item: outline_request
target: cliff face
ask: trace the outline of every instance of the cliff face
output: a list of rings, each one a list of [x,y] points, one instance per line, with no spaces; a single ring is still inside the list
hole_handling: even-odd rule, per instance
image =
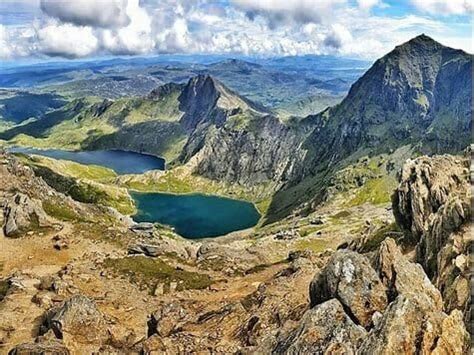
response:
[[[249,186],[268,183],[273,184],[274,188],[278,187],[300,168],[298,164],[304,157],[305,152],[301,148],[301,137],[305,134],[302,128],[285,125],[275,117],[269,116],[255,118],[250,124],[250,129],[239,129],[227,125],[220,128],[208,127],[192,135],[183,151],[183,159],[189,163],[197,174],[218,180]]]
[[[421,264],[432,281],[440,290],[443,296],[445,309],[449,311],[456,309],[464,311],[467,317],[470,303],[469,271],[468,262],[470,255],[470,246],[472,229],[471,212],[471,202],[469,178],[469,158],[455,158],[451,156],[438,156],[431,158],[423,157],[406,163],[401,173],[401,182],[393,197],[393,204],[394,214],[398,223],[405,231],[410,242],[416,246],[416,261]]]

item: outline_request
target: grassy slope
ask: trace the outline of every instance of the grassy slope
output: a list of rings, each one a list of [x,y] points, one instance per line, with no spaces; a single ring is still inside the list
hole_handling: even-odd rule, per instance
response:
[[[99,110],[101,103],[93,99],[89,99],[84,107],[76,112],[64,111],[59,111],[50,114],[51,125],[44,126],[38,123],[24,129],[10,132],[15,135],[9,140],[9,144],[37,147],[75,150],[84,149],[97,149],[101,147],[147,151],[153,154],[162,156],[168,160],[174,159],[179,153],[185,142],[186,135],[179,126],[178,122],[181,115],[178,108],[177,93],[173,93],[163,99],[155,100],[141,98],[123,99],[115,100],[103,113]],[[152,146],[154,151],[149,151]]]
[[[33,168],[38,175],[42,176],[45,181],[51,186],[59,191],[69,195],[77,201],[88,203],[96,203],[116,208],[120,212],[126,214],[133,214],[136,210],[133,201],[127,191],[127,190],[108,183],[116,177],[116,174],[110,169],[98,166],[90,165],[84,165],[69,161],[59,160],[38,156],[34,156],[30,157],[21,155],[22,161]]]

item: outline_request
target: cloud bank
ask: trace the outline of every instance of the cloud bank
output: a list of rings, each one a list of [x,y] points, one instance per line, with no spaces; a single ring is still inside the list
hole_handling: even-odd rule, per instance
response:
[[[379,12],[390,10],[390,6],[379,0],[231,0],[224,2],[205,0],[76,0],[18,0],[32,8],[31,13],[39,14],[30,22],[0,25],[0,58],[7,59],[36,56],[78,58],[100,55],[131,55],[157,53],[208,53],[258,55],[270,56],[277,55],[330,54],[369,58],[375,58],[389,51],[396,45],[424,32],[466,47],[466,38],[459,40],[452,26],[441,21],[439,17],[452,16],[465,16],[473,11],[469,0],[409,0],[418,13],[393,16]]]

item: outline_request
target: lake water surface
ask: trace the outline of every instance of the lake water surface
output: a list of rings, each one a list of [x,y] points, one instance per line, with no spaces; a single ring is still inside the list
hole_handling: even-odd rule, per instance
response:
[[[133,192],[131,194],[137,204],[138,212],[133,218],[136,222],[157,222],[173,226],[178,234],[191,239],[219,236],[235,231],[248,228],[256,225],[260,217],[260,215],[254,205],[248,202],[215,196],[211,196],[200,194],[182,194],[182,195],[162,193],[139,193]]]
[[[72,151],[52,149],[40,149],[21,147],[13,147],[8,149],[9,151],[27,154],[35,154],[58,159],[68,160],[87,165],[98,165],[113,169],[117,174],[138,174],[157,169],[164,170],[166,161],[162,158],[146,154],[117,150],[80,151]]]

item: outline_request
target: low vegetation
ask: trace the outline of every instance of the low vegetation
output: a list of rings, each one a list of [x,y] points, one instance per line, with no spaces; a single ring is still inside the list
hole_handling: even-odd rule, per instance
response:
[[[164,292],[168,292],[174,282],[176,286],[176,290],[197,289],[204,289],[209,287],[213,283],[211,278],[208,274],[187,271],[175,268],[169,265],[159,258],[150,258],[142,256],[130,256],[125,258],[115,259],[106,259],[104,265],[117,273],[128,277],[130,281],[145,289],[148,288],[152,292],[162,284]]]

